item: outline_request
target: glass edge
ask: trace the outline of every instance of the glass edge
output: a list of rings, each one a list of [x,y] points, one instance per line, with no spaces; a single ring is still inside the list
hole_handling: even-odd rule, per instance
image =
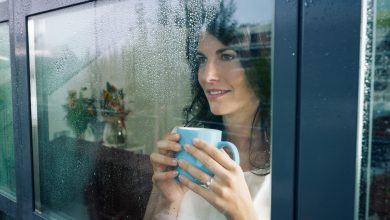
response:
[[[27,39],[29,51],[28,53],[29,61],[28,63],[29,67],[30,90],[31,116],[31,122],[33,149],[32,148],[33,160],[33,172],[34,194],[34,204],[35,210],[40,209],[40,194],[39,165],[38,142],[38,118],[37,112],[38,108],[37,103],[36,78],[35,63],[35,55],[34,51],[35,45],[34,39],[35,33],[34,20],[28,17],[27,24]]]
[[[357,139],[356,162],[356,167],[355,194],[354,215],[354,219],[357,220],[359,217],[360,208],[359,210],[360,198],[361,172],[362,145],[363,139],[362,141],[363,135],[363,125],[364,121],[363,117],[364,111],[364,100],[365,80],[365,76],[366,70],[365,66],[366,56],[367,34],[367,10],[368,0],[361,0],[362,6],[361,13],[361,17],[360,46],[360,58],[359,65],[360,67],[359,72],[358,103],[358,109],[357,132]]]
[[[16,198],[17,200],[16,196],[16,192],[11,191],[7,189],[4,189],[0,188],[0,196],[2,196],[10,200],[11,201],[16,203],[17,202]]]
[[[273,126],[273,120],[274,92],[274,68],[275,56],[274,58],[275,50],[275,44],[274,46],[275,40],[275,36],[276,6],[276,2],[272,0],[273,6],[273,12],[271,28],[271,39],[270,46],[271,50],[270,55],[271,58],[270,63],[271,70],[270,75],[271,73],[270,80],[271,85],[270,88],[270,107],[271,105],[270,112],[270,118],[271,130],[270,137],[271,135],[270,142],[270,149],[271,153],[270,157],[270,161],[271,167],[270,165],[271,173],[272,176],[272,169],[273,153],[272,155],[273,149],[273,139],[274,135],[272,134]],[[272,192],[273,190],[272,177],[270,181],[271,187],[271,191],[270,203],[271,205],[270,210],[270,214],[271,220],[273,215],[272,211],[272,207],[273,203],[272,198]]]
[[[370,182],[369,179],[369,170],[367,165],[367,171],[362,176],[362,170],[363,166],[370,164],[370,160],[371,154],[370,147],[367,147],[368,150],[364,153],[364,149],[366,145],[371,143],[371,129],[372,127],[370,118],[372,115],[371,99],[372,95],[371,88],[373,88],[373,73],[375,65],[375,61],[374,57],[375,51],[375,16],[376,0],[361,0],[361,22],[360,41],[359,82],[358,109],[357,132],[356,168],[355,194],[354,215],[354,219],[358,220],[359,218],[361,203],[365,202],[364,219],[368,219],[368,209],[369,205],[368,203]],[[364,201],[361,200],[361,185],[364,179],[366,179],[366,186],[364,190],[367,193]],[[361,164],[364,157],[368,158],[366,164]],[[372,21],[372,25],[368,24]],[[372,32],[372,36],[368,35]]]

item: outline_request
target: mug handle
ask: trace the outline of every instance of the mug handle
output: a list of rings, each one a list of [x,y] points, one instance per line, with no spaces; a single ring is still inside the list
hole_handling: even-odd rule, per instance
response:
[[[232,153],[233,158],[232,159],[238,164],[240,164],[240,160],[239,153],[236,146],[232,143],[227,141],[222,141],[218,143],[217,146],[218,149],[223,149],[221,148],[227,147]]]

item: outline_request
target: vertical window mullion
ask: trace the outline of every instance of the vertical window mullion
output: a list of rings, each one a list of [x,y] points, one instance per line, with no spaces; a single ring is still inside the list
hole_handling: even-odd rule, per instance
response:
[[[296,126],[297,87],[298,61],[298,1],[275,1],[275,16],[274,39],[274,58],[273,71],[272,124],[273,128],[272,135],[272,214],[272,219],[278,220],[287,219],[294,219],[295,176]]]
[[[299,142],[297,194],[297,219],[303,220],[308,219],[353,219],[354,213],[356,159],[357,121],[359,74],[360,28],[361,5],[360,1],[349,0],[345,1],[330,0],[328,1],[305,1],[302,5],[301,59],[300,64],[300,109],[298,117],[299,121]]]
[[[11,1],[12,14],[11,31],[11,55],[12,65],[14,70],[12,75],[14,114],[14,132],[16,171],[17,207],[16,219],[31,219],[34,209],[33,202],[32,161],[32,157],[31,128],[30,130],[31,123],[29,85],[27,46],[27,31],[26,14],[32,1],[17,1]]]

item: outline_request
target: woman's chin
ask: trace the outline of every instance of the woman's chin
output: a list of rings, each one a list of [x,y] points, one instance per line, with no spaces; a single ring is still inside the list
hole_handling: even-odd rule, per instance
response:
[[[227,113],[222,109],[220,108],[212,108],[209,110],[213,113],[211,114],[218,115],[223,115]]]

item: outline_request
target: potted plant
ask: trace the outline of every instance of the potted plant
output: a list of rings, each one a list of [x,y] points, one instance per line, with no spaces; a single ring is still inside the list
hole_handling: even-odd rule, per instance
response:
[[[83,87],[79,92],[77,97],[77,91],[72,90],[68,92],[67,102],[64,106],[66,113],[65,120],[66,118],[67,123],[71,128],[77,138],[82,138],[83,133],[87,128],[89,123],[95,122],[97,118],[97,113],[95,104],[96,100],[94,97],[86,98],[83,93],[88,88]]]
[[[124,95],[123,89],[117,89],[114,85],[107,82],[106,84],[106,88],[102,91],[100,103],[100,111],[105,123],[103,134],[103,143],[107,146],[120,147],[124,147],[126,143],[127,136],[127,132],[125,122],[126,117],[130,111],[125,109],[124,99],[125,93]]]

